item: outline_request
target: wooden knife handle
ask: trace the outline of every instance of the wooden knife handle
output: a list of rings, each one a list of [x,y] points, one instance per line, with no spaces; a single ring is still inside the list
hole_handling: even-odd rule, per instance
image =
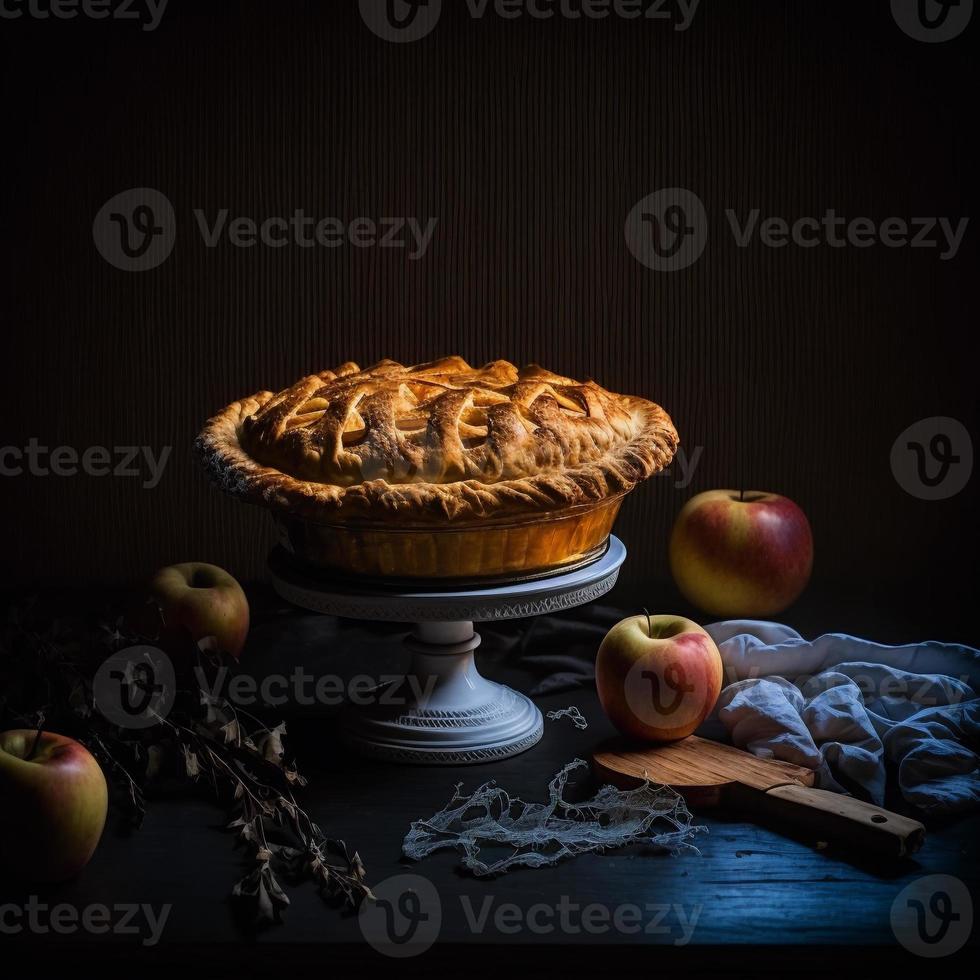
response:
[[[740,784],[735,787],[732,802],[749,815],[764,817],[769,822],[806,831],[817,840],[833,841],[847,847],[897,858],[907,856],[918,850],[924,841],[925,829],[920,822],[848,796],[793,783],[779,786],[765,791]]]

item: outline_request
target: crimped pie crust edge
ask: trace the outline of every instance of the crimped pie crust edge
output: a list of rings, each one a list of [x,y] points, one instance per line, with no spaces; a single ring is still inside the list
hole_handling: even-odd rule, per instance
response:
[[[228,405],[208,421],[194,444],[212,479],[224,492],[279,513],[326,524],[351,522],[387,525],[396,517],[400,524],[430,525],[437,522],[461,523],[538,515],[589,505],[632,490],[637,484],[668,466],[680,441],[667,411],[652,402],[632,396],[617,395],[628,411],[643,418],[643,426],[634,438],[580,467],[492,483],[470,479],[448,483],[390,483],[380,478],[346,486],[305,481],[255,461],[239,443],[242,423],[278,395],[269,391],[262,391]]]

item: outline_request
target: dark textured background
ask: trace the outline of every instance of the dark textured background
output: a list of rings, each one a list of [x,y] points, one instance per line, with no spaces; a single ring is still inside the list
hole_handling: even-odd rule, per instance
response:
[[[976,22],[959,41],[919,44],[898,31],[886,3],[703,0],[689,31],[654,22],[472,19],[452,0],[433,34],[414,45],[385,44],[364,27],[353,2],[172,2],[157,32],[104,22],[0,21],[4,99],[2,328],[4,344],[3,445],[173,445],[173,458],[158,488],[144,491],[136,478],[4,478],[5,583],[131,581],[172,560],[212,559],[246,578],[261,576],[270,539],[265,517],[209,489],[189,449],[201,422],[233,398],[348,359],[367,364],[385,355],[410,362],[457,351],[475,363],[503,355],[654,398],[671,411],[688,452],[704,447],[694,482],[682,491],[667,476],[647,483],[628,500],[618,529],[631,551],[620,598],[650,594],[667,580],[665,548],[672,517],[693,491],[739,485],[787,493],[808,511],[818,541],[815,585],[900,611],[916,606],[926,627],[965,623],[977,599],[977,480],[954,499],[928,504],[904,493],[890,474],[889,451],[899,431],[926,415],[953,415],[977,433],[976,229],[971,226],[956,261],[940,262],[936,250],[735,247],[722,214],[726,207],[777,215],[964,216],[973,202],[976,69],[968,55]],[[434,242],[421,262],[384,249],[205,248],[190,215],[196,207],[262,218],[300,208],[317,217],[439,216]],[[137,275],[112,268],[93,247],[91,220],[107,198],[134,185],[158,188],[172,200],[178,217],[177,247],[162,267]],[[709,211],[709,245],[698,263],[673,275],[650,271],[631,257],[622,232],[626,213],[646,193],[675,184],[696,191]]]

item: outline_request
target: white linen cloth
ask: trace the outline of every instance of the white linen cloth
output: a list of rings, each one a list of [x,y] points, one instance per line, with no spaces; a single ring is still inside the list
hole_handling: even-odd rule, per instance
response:
[[[845,634],[825,634],[809,642],[786,625],[737,619],[705,627],[718,645],[725,665],[725,684],[713,715],[726,727],[734,744],[759,756],[780,759],[816,770],[820,787],[848,793],[883,804],[887,766],[894,769],[903,798],[928,813],[961,812],[980,804],[980,651],[966,646],[934,642],[889,647]]]

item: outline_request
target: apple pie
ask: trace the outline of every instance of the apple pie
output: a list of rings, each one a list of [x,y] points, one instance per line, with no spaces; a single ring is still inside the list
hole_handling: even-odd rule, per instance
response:
[[[207,422],[196,443],[213,480],[231,494],[271,510],[285,548],[305,563],[335,572],[391,579],[465,579],[533,574],[583,561],[602,551],[624,495],[642,480],[663,469],[673,457],[679,437],[663,408],[642,398],[611,393],[592,381],[580,382],[533,365],[519,368],[503,359],[475,368],[459,357],[409,367],[387,359],[365,370],[352,363],[305,377],[278,393],[263,391],[232,403]]]

